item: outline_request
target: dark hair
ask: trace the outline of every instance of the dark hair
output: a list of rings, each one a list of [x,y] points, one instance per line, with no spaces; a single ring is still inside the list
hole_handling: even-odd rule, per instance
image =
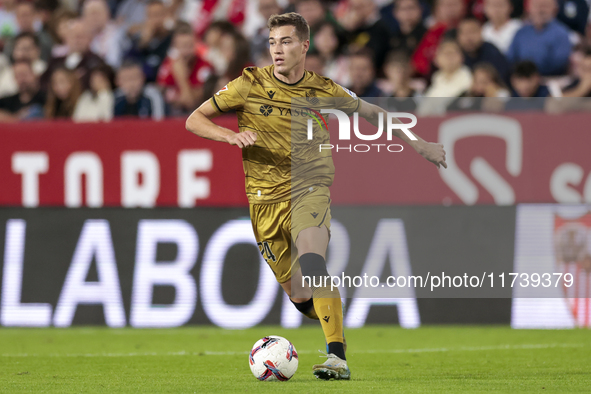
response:
[[[20,64],[24,64],[27,65],[32,71],[32,63],[30,61],[22,59],[18,59],[20,60],[15,60],[12,64],[13,69],[16,65]]]
[[[519,78],[530,78],[534,76],[539,75],[538,69],[534,62],[529,60],[525,60],[517,63],[514,67],[511,76]]]
[[[175,28],[173,33],[175,36],[178,35],[193,35],[195,34],[193,30],[189,24],[185,22],[179,22]]]
[[[267,26],[270,31],[276,28],[284,26],[294,26],[296,30],[296,34],[302,42],[310,39],[310,29],[308,24],[306,20],[299,14],[294,12],[293,12],[283,14],[279,15],[272,15],[267,22]]]
[[[153,5],[160,5],[164,7],[165,6],[163,1],[161,0],[150,0],[146,3],[146,7]]]
[[[583,48],[582,52],[584,57],[591,57],[591,46],[587,46]]]
[[[502,88],[507,88],[497,69],[491,64],[487,62],[480,62],[475,65],[473,69],[473,75],[477,71],[482,71],[488,74],[489,76],[496,85]]]
[[[58,35],[57,30],[60,22],[65,19],[71,19],[69,20],[75,19],[79,16],[77,13],[65,8],[61,8],[54,11],[52,15],[48,24],[49,26],[49,32],[53,39],[54,43],[62,44],[61,38]]]
[[[410,66],[410,57],[407,51],[403,50],[395,50],[387,53],[384,65],[388,65],[393,63],[405,65],[403,66],[408,67]]]
[[[122,63],[118,70],[134,68],[136,67],[141,69],[139,70],[143,70],[142,64],[137,60],[133,58],[126,58]]]
[[[208,27],[205,32],[205,34],[210,31],[216,29],[220,29],[221,33],[234,34],[236,33],[236,27],[231,23],[227,21],[223,20],[219,20],[211,23]]]
[[[36,34],[35,34],[31,32],[22,32],[20,33],[14,37],[13,43],[13,47],[16,46],[16,42],[21,39],[25,38],[29,38],[33,41],[35,46],[39,48],[40,46],[39,40]]]
[[[350,53],[349,56],[350,58],[355,57],[363,57],[369,59],[373,64],[374,58],[374,51],[367,47],[362,47]]]
[[[479,25],[480,26],[482,26],[482,22],[477,18],[473,16],[469,16],[464,18],[460,21],[459,20],[458,26],[467,22],[473,22]]]

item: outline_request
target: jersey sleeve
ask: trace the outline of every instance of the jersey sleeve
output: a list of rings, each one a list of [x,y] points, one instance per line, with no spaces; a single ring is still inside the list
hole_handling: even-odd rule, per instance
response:
[[[242,108],[244,106],[252,85],[252,79],[244,73],[243,75],[230,82],[212,96],[211,101],[214,107],[220,112],[225,112]]]
[[[332,83],[333,96],[335,99],[335,107],[350,116],[359,109],[361,101],[355,93],[348,89],[343,87],[335,82],[331,81]]]

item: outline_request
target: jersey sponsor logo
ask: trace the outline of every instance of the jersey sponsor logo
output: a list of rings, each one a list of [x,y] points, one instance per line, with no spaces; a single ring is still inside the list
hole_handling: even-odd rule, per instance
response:
[[[273,107],[269,105],[261,105],[259,109],[262,114],[266,117],[270,115],[273,111]]]
[[[271,90],[272,91],[268,91],[267,93],[270,99],[274,99],[273,98],[276,92]]]
[[[228,89],[226,84],[225,86],[216,93],[216,95],[219,95],[221,92],[229,90]]]

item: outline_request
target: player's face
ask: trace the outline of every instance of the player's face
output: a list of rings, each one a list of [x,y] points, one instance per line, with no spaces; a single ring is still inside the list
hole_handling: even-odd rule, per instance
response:
[[[276,72],[286,75],[293,69],[304,61],[304,57],[309,47],[309,40],[302,42],[296,34],[296,30],[294,26],[283,26],[273,29],[270,33],[269,39],[270,47],[270,52]]]

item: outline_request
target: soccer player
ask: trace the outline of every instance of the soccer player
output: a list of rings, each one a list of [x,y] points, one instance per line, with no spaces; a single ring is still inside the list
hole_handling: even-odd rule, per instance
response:
[[[328,188],[332,183],[334,169],[331,154],[324,151],[304,162],[320,176],[306,177],[306,171],[296,180],[292,175],[292,120],[291,101],[293,97],[342,98],[346,108],[341,108],[348,114],[355,112],[377,127],[380,113],[384,113],[383,120],[388,119],[384,110],[363,100],[329,79],[305,70],[304,65],[309,45],[309,27],[305,19],[296,12],[270,16],[268,22],[270,51],[274,64],[263,68],[247,67],[240,77],[230,82],[191,114],[186,123],[186,129],[201,137],[238,146],[242,150],[246,187],[254,233],[262,253],[281,286],[299,311],[310,318],[320,320],[327,344],[327,361],[313,367],[314,376],[323,379],[350,379],[350,371],[346,363],[343,329],[343,314],[339,291],[328,287],[312,287],[311,296],[299,298],[292,294],[292,274],[298,274],[296,263],[301,269],[301,275],[313,277],[328,276],[325,259],[329,239],[330,221],[330,201]],[[429,143],[419,138],[412,140],[400,130],[393,130],[395,135],[405,141],[426,159],[438,166],[446,167],[444,150],[441,144]],[[214,124],[211,119],[230,110],[236,110],[239,127],[238,133]],[[297,252],[292,267],[292,242]]]

